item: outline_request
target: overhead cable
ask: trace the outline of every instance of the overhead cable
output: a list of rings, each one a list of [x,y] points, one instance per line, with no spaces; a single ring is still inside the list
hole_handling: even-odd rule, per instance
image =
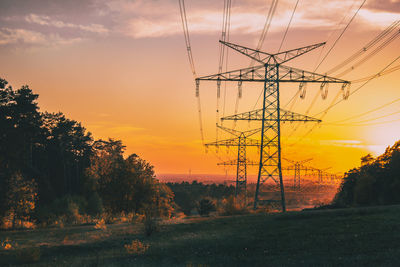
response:
[[[189,31],[188,27],[184,0],[179,0],[179,5],[182,24],[187,52],[190,66],[193,76],[196,80],[197,76],[195,69],[195,66],[192,53],[190,41]],[[199,124],[201,139],[203,145],[205,144],[204,139],[204,135],[202,119],[201,103],[200,99],[199,88],[198,83],[196,83],[196,90],[197,104],[198,112]]]

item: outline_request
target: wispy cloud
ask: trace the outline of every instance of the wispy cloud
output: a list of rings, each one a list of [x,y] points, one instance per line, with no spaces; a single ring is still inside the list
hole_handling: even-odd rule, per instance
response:
[[[0,28],[0,45],[17,44],[42,45],[51,46],[62,45],[66,45],[75,43],[80,42],[84,39],[81,38],[68,38],[68,39],[60,37],[58,34],[54,34],[46,35],[39,32],[22,29]]]
[[[44,6],[40,12],[36,10],[21,15],[9,14],[17,25],[18,29],[34,30],[45,35],[56,33],[66,39],[71,36],[75,37],[96,38],[96,36],[123,35],[136,39],[147,38],[157,38],[181,35],[182,31],[178,3],[174,0],[115,0],[111,1],[103,0],[97,0],[93,2],[82,1],[87,4],[84,10],[75,11],[71,17],[71,5],[66,2],[57,4],[58,10],[65,8],[65,15],[62,11],[54,14]],[[359,2],[336,0],[329,1],[323,0],[300,1],[290,29],[292,31],[305,29],[311,31],[329,30],[344,26],[337,23],[345,16],[343,21],[345,25],[359,6]],[[231,14],[231,34],[243,34],[258,35],[263,28],[270,5],[261,0],[244,0],[233,3]],[[221,30],[223,2],[205,0],[203,1],[187,1],[186,9],[189,29],[191,34],[219,34]],[[394,1],[384,1],[373,0],[362,8],[353,24],[365,25],[364,29],[370,29],[370,27],[383,27],[400,18],[399,9],[393,9]],[[283,0],[279,3],[270,28],[270,33],[284,32],[294,6],[293,0]],[[2,20],[6,20],[8,16],[4,16]],[[15,21],[17,17],[20,21]]]
[[[70,28],[77,29],[89,32],[101,34],[106,34],[110,31],[103,26],[104,25],[97,24],[93,24],[85,25],[69,23],[54,19],[53,19],[48,16],[44,16],[33,14],[31,14],[27,16],[26,15],[25,20],[30,23],[33,23],[45,26],[51,26],[59,28]]]
[[[376,27],[382,26],[386,26],[393,22],[393,21],[398,20],[400,19],[400,13],[397,13],[385,11],[362,10],[361,10],[360,10],[359,14],[360,18],[369,24]]]
[[[122,33],[134,38],[154,38],[177,35],[182,33],[178,8],[175,2],[167,1],[113,1],[107,5],[114,12],[120,12],[120,28]],[[327,1],[317,0],[315,1],[305,1],[299,6],[290,29],[311,29],[316,30],[338,28],[338,22],[345,14],[347,19],[342,21],[346,24],[359,5],[351,1]],[[213,34],[220,31],[222,20],[222,7],[212,3],[207,5],[202,1],[203,5],[196,2],[187,8],[188,23],[191,34]],[[259,34],[266,20],[267,5],[261,5],[265,8],[257,8],[250,2],[237,3],[232,9],[231,22],[231,34]],[[400,17],[400,13],[396,13],[389,10],[378,10],[365,7],[358,13],[361,18],[353,22],[376,27],[384,26],[389,24]],[[291,14],[293,6],[292,1],[281,1],[272,22],[271,32],[278,32],[283,31],[287,24]]]
[[[350,147],[356,147],[365,148],[366,146],[361,141],[357,140],[320,140],[320,144],[323,145],[333,146]]]

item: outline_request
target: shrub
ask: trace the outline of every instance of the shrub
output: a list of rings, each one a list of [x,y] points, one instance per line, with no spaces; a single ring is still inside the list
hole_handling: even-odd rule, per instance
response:
[[[1,242],[0,241],[0,245],[1,249],[8,250],[12,249],[13,247],[12,243],[7,237],[6,240],[5,240]]]
[[[208,216],[211,211],[215,211],[216,210],[216,206],[215,205],[211,200],[207,199],[203,199],[198,202],[197,209],[198,213],[202,216]]]
[[[106,230],[107,228],[106,224],[104,219],[99,219],[101,220],[97,220],[95,225],[94,227],[95,229]]]
[[[149,246],[148,244],[145,244],[138,240],[133,240],[131,244],[128,244],[124,245],[125,248],[128,253],[134,255],[141,255],[145,253],[148,250]]]
[[[222,201],[222,209],[218,212],[222,215],[233,215],[249,213],[245,206],[243,206],[239,205],[234,197],[235,196],[230,196]]]

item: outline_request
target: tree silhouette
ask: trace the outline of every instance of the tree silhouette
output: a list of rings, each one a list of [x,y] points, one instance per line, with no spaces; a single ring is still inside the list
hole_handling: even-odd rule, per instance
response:
[[[353,169],[346,173],[338,192],[335,197],[333,204],[339,206],[381,205],[396,204],[400,203],[400,140],[391,147],[388,147],[382,155],[376,158],[374,158],[369,154],[361,158],[361,167]]]

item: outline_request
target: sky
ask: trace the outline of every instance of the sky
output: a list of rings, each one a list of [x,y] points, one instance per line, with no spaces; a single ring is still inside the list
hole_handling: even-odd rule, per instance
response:
[[[55,0],[1,0],[0,5],[0,76],[17,88],[27,83],[40,96],[38,101],[41,111],[62,112],[72,119],[79,121],[97,138],[112,138],[122,140],[127,148],[126,154],[135,153],[154,165],[157,174],[168,173],[217,174],[234,173],[234,168],[218,167],[216,162],[235,158],[234,148],[204,149],[201,139],[194,82],[187,55],[178,4],[177,0],[118,0],[114,1],[98,0],[67,1]],[[308,165],[320,168],[329,168],[332,173],[343,172],[360,165],[360,157],[370,153],[375,156],[384,152],[385,148],[400,139],[400,100],[364,116],[353,117],[386,104],[400,97],[400,72],[393,72],[369,82],[344,101],[331,108],[317,127],[309,124],[286,124],[282,126],[282,152],[284,157],[294,160],[313,159]],[[400,17],[400,0],[367,0],[339,40],[335,42],[364,0],[299,1],[292,22],[281,50],[291,49],[316,43],[327,42],[325,46],[286,64],[291,66],[323,74],[359,50]],[[195,68],[199,76],[217,73],[224,1],[202,0],[185,0],[187,19]],[[229,41],[249,47],[257,46],[272,0],[232,0]],[[215,129],[217,101],[219,108],[219,116],[234,114],[238,84],[228,83],[222,85],[222,99],[216,100],[216,83],[203,81],[200,85],[202,124],[206,143],[231,137]],[[308,85],[305,99],[296,99],[287,104],[298,90],[298,84],[281,85],[281,104],[296,112],[318,117],[336,99],[341,99],[340,86],[330,85],[326,100],[319,97],[319,85]],[[352,81],[378,73],[400,54],[398,34],[388,45],[340,78]],[[274,53],[278,50],[295,5],[295,0],[280,0],[261,50]],[[257,99],[262,89],[262,84],[245,84],[237,111],[243,112],[261,107]],[[228,51],[228,58],[224,69],[228,70],[249,67],[249,59],[233,51]],[[229,122],[223,125],[240,130],[260,127],[257,122],[233,124]],[[248,156],[256,161],[258,151],[249,148]],[[364,83],[353,83],[350,92],[357,89]],[[389,67],[399,65],[399,59]],[[256,170],[250,169],[249,174],[255,174]],[[316,68],[326,54],[326,59]],[[353,66],[349,64],[343,70]]]

